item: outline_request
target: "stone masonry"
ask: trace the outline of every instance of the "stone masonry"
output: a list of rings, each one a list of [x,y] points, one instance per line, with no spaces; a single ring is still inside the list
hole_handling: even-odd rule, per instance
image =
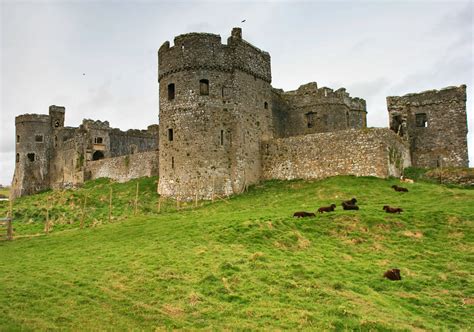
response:
[[[175,37],[173,46],[167,40],[158,50],[159,113],[160,125],[149,126],[147,131],[131,130],[124,132],[110,127],[107,121],[84,120],[79,128],[64,127],[65,107],[51,106],[49,115],[26,114],[16,117],[16,165],[12,188],[16,197],[50,188],[60,188],[77,185],[88,179],[107,176],[121,182],[141,176],[160,175],[158,190],[160,195],[184,200],[195,199],[209,199],[215,194],[226,196],[242,192],[246,187],[263,179],[312,179],[344,174],[384,177],[401,175],[405,167],[412,165],[421,167],[468,166],[467,147],[466,90],[465,85],[396,97],[387,97],[390,128],[367,129],[365,99],[350,96],[343,87],[336,90],[319,86],[314,82],[302,85],[295,91],[285,91],[272,87],[270,54],[244,41],[241,28],[234,28],[224,45],[219,35],[207,33],[189,33]]]
[[[467,136],[466,93],[466,86],[462,85],[458,87],[449,87],[439,90],[432,90],[414,94],[410,94],[400,97],[387,97],[387,104],[390,121],[390,128],[404,138],[410,145],[412,164],[417,167],[468,167]]]
[[[49,115],[37,114],[25,114],[16,117],[16,164],[14,176],[12,183],[12,196],[17,197],[32,194],[51,188],[61,188],[75,186],[83,183],[87,179],[95,178],[92,165],[98,160],[106,158],[110,160],[118,156],[138,154],[147,151],[157,151],[157,143],[158,125],[149,126],[147,131],[131,130],[124,132],[110,127],[107,121],[84,120],[79,128],[64,127],[65,113],[65,107],[52,105],[49,109]],[[112,173],[99,173],[103,176],[113,177]],[[157,166],[154,170],[157,176]],[[151,170],[145,173],[150,174]]]

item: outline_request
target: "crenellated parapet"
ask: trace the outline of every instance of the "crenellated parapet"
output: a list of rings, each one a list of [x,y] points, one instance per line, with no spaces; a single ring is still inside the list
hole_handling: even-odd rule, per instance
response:
[[[15,117],[15,124],[23,123],[28,122],[33,122],[47,124],[51,121],[49,115],[39,114],[24,114]]]
[[[300,104],[307,104],[309,101],[315,104],[344,104],[351,110],[363,111],[366,112],[366,103],[364,99],[356,97],[351,97],[345,88],[340,88],[334,91],[333,89],[326,87],[318,88],[317,82],[311,82],[300,86],[297,90],[282,92],[282,97],[287,99],[292,103],[297,106]]]
[[[297,90],[284,92],[283,90],[273,89],[273,93],[272,102],[273,106],[274,128],[278,137],[285,137],[349,129],[360,129],[366,127],[366,103],[364,99],[355,97],[351,97],[344,87],[336,90],[326,87],[319,88],[316,82],[311,82],[300,86]]]
[[[173,46],[167,41],[161,46],[158,52],[159,63],[158,70],[158,81],[171,74],[183,71],[202,70],[213,70],[225,72],[232,72],[236,70],[242,71],[267,82],[271,82],[270,55],[254,46],[242,39],[240,28],[234,28],[232,34],[227,41],[227,45],[221,43],[221,38],[219,35],[206,33],[191,33],[180,35],[175,37]]]

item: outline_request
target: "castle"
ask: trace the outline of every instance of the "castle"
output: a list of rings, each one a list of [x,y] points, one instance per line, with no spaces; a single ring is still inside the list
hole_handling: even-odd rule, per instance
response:
[[[107,122],[85,120],[79,128],[64,127],[64,107],[51,106],[49,115],[21,115],[16,118],[17,147],[15,175],[12,186],[15,197],[47,189],[81,184],[84,180],[106,176],[122,181],[141,176],[159,175],[159,195],[187,200],[193,198],[207,199],[216,194],[225,196],[242,192],[247,186],[265,179],[321,178],[336,175],[351,174],[359,176],[400,176],[404,168],[411,165],[419,167],[454,166],[468,167],[467,148],[466,91],[465,85],[387,99],[391,128],[366,128],[366,104],[363,99],[351,97],[344,88],[335,90],[312,83],[303,85],[293,92],[272,88],[270,55],[245,41],[240,28],[234,28],[225,45],[218,34],[192,33],[177,36],[172,47],[167,40],[158,50],[159,114],[160,124],[149,127],[147,131],[121,131],[110,128]]]

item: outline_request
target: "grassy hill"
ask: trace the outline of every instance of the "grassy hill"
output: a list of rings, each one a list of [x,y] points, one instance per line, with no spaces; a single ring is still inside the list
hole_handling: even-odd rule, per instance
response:
[[[140,179],[139,212],[134,216],[136,181],[118,185],[103,179],[87,183],[82,189],[59,192],[48,192],[16,200],[14,207],[16,241],[0,243],[0,330],[95,329],[121,330],[130,329],[267,329],[468,330],[474,326],[473,248],[474,190],[447,187],[428,183],[407,184],[409,193],[397,193],[389,187],[399,181],[371,178],[335,177],[320,181],[270,181],[254,187],[243,195],[193,208],[193,203],[177,212],[173,201],[164,202],[157,214],[156,179]],[[298,210],[312,211],[331,202],[339,205],[334,213],[318,215],[314,218],[294,219],[291,214]],[[382,278],[383,271],[394,267],[400,268],[403,280],[394,282]],[[361,211],[342,211],[340,201],[357,197]],[[386,204],[402,207],[405,211],[402,215],[387,215],[381,208]],[[47,236],[43,231],[46,208],[54,226]],[[108,222],[109,189],[113,192],[112,222]],[[87,199],[84,230],[79,228],[85,195]],[[0,214],[6,213],[7,207],[4,203],[0,208]]]

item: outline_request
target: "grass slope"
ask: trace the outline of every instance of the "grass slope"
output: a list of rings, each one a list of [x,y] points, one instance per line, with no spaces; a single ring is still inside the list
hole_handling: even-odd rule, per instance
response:
[[[162,214],[156,214],[155,179],[140,179],[140,214],[133,217],[134,182],[112,185],[114,194],[114,220],[106,224],[109,186],[108,180],[93,181],[80,190],[45,193],[15,201],[16,232],[23,235],[41,233],[45,207],[53,205],[51,215],[55,225],[51,234],[0,243],[0,330],[95,329],[169,329],[173,328],[252,329],[359,329],[363,330],[468,329],[474,327],[473,251],[474,191],[425,183],[408,184],[410,193],[396,193],[389,187],[398,181],[372,178],[337,177],[319,181],[267,182],[225,202],[207,203],[200,208],[175,211],[171,202],[164,204]],[[339,204],[335,212],[308,219],[292,219],[295,210],[313,210],[333,202]],[[86,192],[89,198],[85,230],[78,229],[81,200]],[[382,272],[393,267],[401,268],[403,281],[393,282],[381,278]],[[361,211],[341,211],[340,200],[358,197]],[[403,215],[388,215],[381,210],[384,204],[404,207]]]

